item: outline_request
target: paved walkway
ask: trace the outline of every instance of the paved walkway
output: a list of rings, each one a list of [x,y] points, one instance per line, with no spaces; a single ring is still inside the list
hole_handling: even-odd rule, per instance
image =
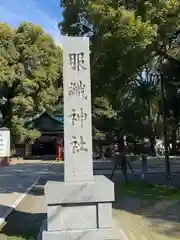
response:
[[[165,161],[163,158],[149,157],[147,159],[147,164],[149,171],[156,171],[157,169],[162,171],[163,170],[165,169]],[[95,160],[94,163],[94,169],[99,170],[109,170],[113,168],[114,164],[110,160],[106,159],[105,160],[101,159],[99,160]],[[170,157],[171,168],[172,172],[180,172],[180,157]],[[140,157],[136,157],[137,160],[135,161],[130,161],[131,165],[135,171],[138,171],[141,167],[141,159]]]
[[[2,236],[10,237],[12,236],[23,237],[23,239],[30,239],[30,237],[34,237],[34,235],[37,235],[39,230],[41,227],[42,222],[46,217],[47,210],[45,206],[44,195],[44,189],[43,189],[45,182],[43,179],[39,179],[36,186],[30,191],[28,195],[26,195],[23,201],[18,205],[16,209],[7,219],[0,232],[0,240]]]
[[[27,193],[38,180],[42,174],[47,172],[50,165],[49,163],[43,164],[26,162],[28,163],[24,163],[17,165],[11,165],[7,167],[1,167],[0,170],[0,226],[12,210],[13,209],[21,202],[26,195]]]
[[[166,184],[167,182],[165,171],[165,163],[164,159],[152,158],[149,157],[147,162],[148,166],[148,174],[146,179],[150,182],[154,184]],[[108,160],[95,160],[94,163],[94,174],[103,174],[107,176],[111,176],[112,171],[113,167],[114,166],[112,162]],[[171,168],[172,182],[174,186],[180,187],[180,157],[171,157],[170,160],[171,164]],[[131,180],[137,180],[141,179],[141,162],[142,161],[138,160],[130,163],[136,175],[136,177],[131,171],[128,167],[128,178]],[[113,178],[114,180],[123,179],[122,173],[118,166],[116,170]]]

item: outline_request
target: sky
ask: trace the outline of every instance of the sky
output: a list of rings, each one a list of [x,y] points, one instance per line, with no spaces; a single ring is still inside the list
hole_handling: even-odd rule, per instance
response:
[[[60,21],[62,20],[62,16],[61,15],[62,11],[59,6],[59,0],[16,0],[18,1],[12,0],[0,0],[0,22],[6,22],[10,24],[11,26],[16,27],[23,21],[32,22],[32,23],[41,25],[45,31],[52,35],[52,36],[57,44],[61,44],[61,36],[57,26]]]

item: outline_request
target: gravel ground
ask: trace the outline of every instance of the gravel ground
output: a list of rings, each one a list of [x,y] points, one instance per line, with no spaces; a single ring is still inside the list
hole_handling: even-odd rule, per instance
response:
[[[180,240],[180,201],[157,201],[159,202],[144,201],[137,199],[127,199],[114,204],[114,216],[116,217],[118,225],[122,228],[130,240]]]

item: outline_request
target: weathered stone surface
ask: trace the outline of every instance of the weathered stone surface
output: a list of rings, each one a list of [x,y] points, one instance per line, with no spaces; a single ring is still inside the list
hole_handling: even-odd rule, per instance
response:
[[[108,228],[113,227],[112,210],[112,203],[98,203],[98,220],[99,228]]]
[[[70,206],[66,207],[58,206],[48,206],[48,231],[69,230],[76,229],[80,229],[97,228],[97,220],[96,205],[92,205],[88,206]]]
[[[114,183],[104,176],[94,176],[94,182],[75,182],[71,183],[67,182],[48,182],[45,187],[45,192],[46,200],[47,204],[58,204],[77,203],[104,202],[110,202],[114,201]]]
[[[56,231],[50,232],[44,231],[43,234],[43,240],[123,240],[125,239],[120,239],[120,236],[118,231],[114,229],[91,229],[87,230],[83,230],[65,231]]]
[[[69,37],[65,37],[63,47],[63,65],[64,99],[64,133],[65,165],[65,182],[80,181],[93,181],[93,174],[92,151],[92,128],[91,105],[91,90],[90,77],[89,38]]]

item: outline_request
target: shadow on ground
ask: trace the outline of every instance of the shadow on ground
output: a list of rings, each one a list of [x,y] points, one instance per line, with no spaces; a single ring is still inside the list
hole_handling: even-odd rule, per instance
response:
[[[116,201],[113,205],[113,207],[118,215],[119,222],[123,221],[130,225],[134,225],[134,228],[136,228],[136,224],[144,224],[142,228],[145,229],[146,227],[148,231],[160,234],[169,238],[176,237],[179,239],[180,233],[180,189],[165,186],[161,185],[155,185],[145,182],[137,181],[133,181],[126,184],[122,181],[115,183]]]
[[[12,237],[10,236],[17,237],[22,237],[22,238],[27,240],[31,238],[34,239],[35,239],[38,234],[41,227],[43,221],[46,217],[46,214],[40,213],[34,213],[36,214],[18,211],[14,211],[7,219],[5,224],[2,227],[0,231],[0,235],[3,234],[8,237]]]
[[[34,240],[39,232],[43,221],[46,217],[46,213],[47,211],[44,199],[44,185],[45,185],[47,181],[61,181],[63,180],[62,176],[58,176],[57,174],[50,174],[48,175],[43,175],[39,180],[37,184],[29,193],[22,202],[18,205],[17,209],[12,212],[6,220],[6,221],[0,228],[0,240],[2,235],[4,235],[8,237],[20,237],[25,240]],[[0,209],[4,210],[4,212],[7,212],[11,209],[9,207],[4,205],[0,205]]]

